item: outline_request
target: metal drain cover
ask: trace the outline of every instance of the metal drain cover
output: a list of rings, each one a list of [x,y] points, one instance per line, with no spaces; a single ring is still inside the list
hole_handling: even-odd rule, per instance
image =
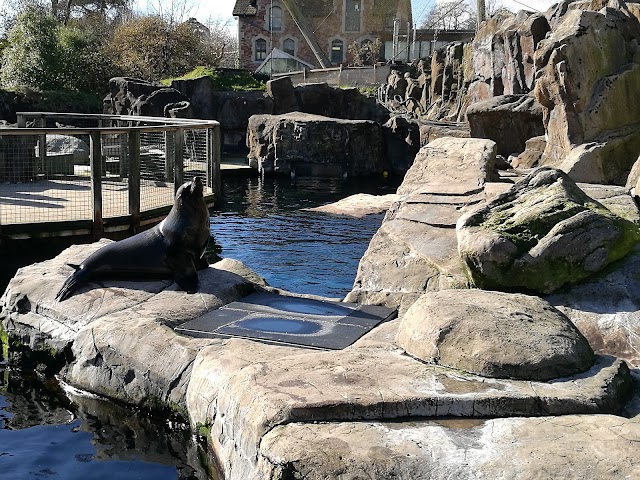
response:
[[[319,349],[341,349],[350,345],[366,333],[382,322],[395,318],[396,311],[385,307],[284,296],[272,293],[255,293],[176,327],[176,332],[193,337],[216,338],[240,337],[269,343],[295,345]]]

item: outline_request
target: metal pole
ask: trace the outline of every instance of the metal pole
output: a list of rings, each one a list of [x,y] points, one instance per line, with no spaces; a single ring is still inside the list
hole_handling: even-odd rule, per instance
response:
[[[413,32],[412,47],[413,60],[417,60],[419,57],[419,55],[416,55],[416,25],[414,24]]]
[[[477,7],[478,23],[478,27],[486,18],[486,13],[485,0],[477,0]]]
[[[394,18],[393,30],[392,57],[392,62],[395,62],[397,58],[398,52],[398,42],[399,20],[398,18]]]
[[[411,23],[407,21],[407,30],[406,41],[407,59],[407,63],[410,63],[411,59],[410,40],[411,42]]]

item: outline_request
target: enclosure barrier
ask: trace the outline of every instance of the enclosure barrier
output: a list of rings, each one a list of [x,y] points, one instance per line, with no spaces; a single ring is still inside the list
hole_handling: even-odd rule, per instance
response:
[[[205,200],[210,207],[219,199],[221,189],[220,170],[220,126],[216,121],[175,118],[30,112],[18,114],[18,128],[0,128],[0,237],[13,239],[84,235],[100,238],[107,233],[123,231],[137,232],[147,225],[158,222],[171,209],[175,191],[181,184],[197,175],[201,177],[205,186]]]

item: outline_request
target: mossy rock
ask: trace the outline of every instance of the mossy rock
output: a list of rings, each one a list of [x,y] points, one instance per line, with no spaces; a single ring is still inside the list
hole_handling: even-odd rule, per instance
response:
[[[567,284],[576,283],[600,271],[611,263],[624,257],[640,240],[640,227],[614,214],[601,204],[587,195],[563,171],[544,167],[534,171],[504,194],[477,210],[462,217],[458,223],[457,231],[459,252],[475,284],[483,288],[515,290],[524,289],[550,293]]]

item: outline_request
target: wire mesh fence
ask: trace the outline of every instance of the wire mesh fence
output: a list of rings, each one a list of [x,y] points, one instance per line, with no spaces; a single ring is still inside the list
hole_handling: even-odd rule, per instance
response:
[[[4,227],[31,224],[50,224],[58,222],[91,221],[99,230],[104,220],[127,217],[138,218],[148,212],[172,206],[175,189],[183,181],[198,175],[202,177],[207,188],[204,195],[214,195],[216,173],[219,169],[219,161],[211,144],[218,126],[217,122],[181,119],[87,115],[27,113],[20,114],[18,128],[0,128],[0,236]]]

